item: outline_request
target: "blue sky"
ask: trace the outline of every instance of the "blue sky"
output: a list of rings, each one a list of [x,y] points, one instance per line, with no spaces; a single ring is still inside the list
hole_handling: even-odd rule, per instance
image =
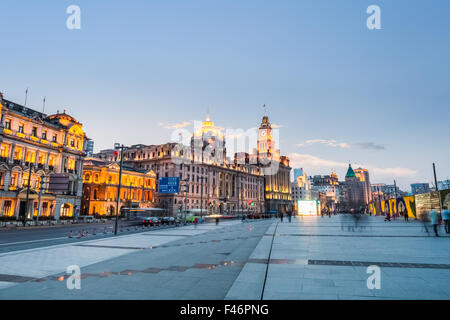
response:
[[[303,167],[309,175],[329,173],[333,168],[342,179],[348,162],[370,168],[372,182],[393,183],[394,178],[404,190],[413,182],[432,182],[432,162],[436,162],[439,179],[450,178],[450,105],[450,4],[447,0],[423,1],[340,0],[291,1],[221,0],[48,1],[3,0],[0,4],[0,36],[2,41],[0,89],[7,99],[23,104],[25,88],[29,87],[28,106],[41,110],[43,96],[47,97],[46,114],[65,109],[82,122],[89,137],[95,140],[95,150],[110,148],[114,142],[154,144],[168,142],[172,130],[166,128],[183,122],[204,119],[206,107],[210,107],[212,120],[221,127],[247,129],[258,125],[263,114],[262,105],[267,104],[267,113],[273,123],[280,125],[281,152],[291,156],[293,167]],[[81,30],[68,30],[66,9],[71,3],[81,7]],[[368,30],[366,8],[373,4],[380,6],[382,30]]]

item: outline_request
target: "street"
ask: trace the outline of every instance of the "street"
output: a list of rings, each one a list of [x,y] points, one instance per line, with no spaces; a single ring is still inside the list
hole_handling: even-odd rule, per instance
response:
[[[356,226],[344,216],[326,217],[296,217],[289,223],[286,218],[282,223],[275,219],[248,221],[223,221],[219,225],[211,224],[193,225],[155,230],[100,239],[89,239],[82,242],[75,238],[68,243],[51,246],[42,246],[31,249],[4,253],[0,254],[0,299],[255,299],[450,299],[450,254],[448,247],[450,236],[443,234],[438,239],[424,232],[422,225],[416,221],[405,223],[402,219],[385,223],[381,217],[369,217]],[[81,270],[80,289],[69,289],[70,278],[65,269],[70,265],[78,265]],[[380,268],[380,288],[370,289],[366,283],[369,276],[368,267],[374,265]]]
[[[90,239],[94,236],[96,238],[100,238],[113,236],[114,226],[114,221],[109,221],[105,223],[92,223],[65,225],[30,227],[25,228],[21,227],[16,229],[6,230],[0,230],[0,253],[21,250],[37,248],[52,245],[68,243],[72,243],[78,235],[80,231],[88,231],[88,237],[83,236],[79,241],[85,241]],[[135,222],[119,221],[118,233],[125,234],[140,232],[162,228],[170,228],[174,225],[164,225],[156,227],[143,228],[141,225],[136,228]],[[72,231],[72,239],[69,238],[70,231]],[[95,228],[96,236],[93,235]],[[107,233],[103,234],[106,228]]]

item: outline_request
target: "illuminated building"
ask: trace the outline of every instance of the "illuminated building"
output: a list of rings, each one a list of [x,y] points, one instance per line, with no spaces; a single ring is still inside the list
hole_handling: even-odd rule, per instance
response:
[[[30,217],[38,215],[39,201],[39,192],[41,191],[40,216],[52,216],[56,219],[63,217],[70,217],[79,212],[82,188],[82,162],[85,156],[85,148],[86,136],[82,128],[82,124],[64,112],[51,115],[47,115],[7,100],[0,93],[0,106],[1,116],[0,139],[1,144],[0,159],[0,203],[1,207],[0,216]],[[28,212],[26,212],[26,197],[30,165],[31,167],[31,179],[29,195]]]
[[[215,126],[208,116],[199,129],[193,133],[189,146],[181,146],[177,143],[168,143],[160,145],[133,145],[124,151],[124,164],[139,169],[154,170],[157,183],[161,177],[177,177],[188,180],[189,188],[186,206],[187,210],[202,208],[204,214],[212,213],[235,214],[244,212],[251,213],[261,213],[264,209],[264,179],[259,166],[249,163],[249,157],[244,155],[244,161],[236,161],[241,155],[236,154],[233,160],[226,160],[225,139],[221,129]],[[185,193],[181,192],[177,194],[162,194],[156,193],[156,207],[168,209],[173,215],[184,210],[186,198]],[[111,161],[120,161],[112,149],[102,151],[94,157]],[[202,153],[202,147],[207,151]]]
[[[325,195],[325,201],[320,202],[322,206],[328,210],[334,211],[336,209],[336,205],[338,198],[337,196],[339,184],[338,177],[336,173],[333,172],[329,175],[317,175],[311,178],[312,188],[316,190]]]
[[[82,207],[81,212],[85,215],[112,215],[116,213],[119,172],[120,167],[118,163],[92,158],[86,158],[83,165],[83,184]],[[140,170],[128,167],[124,165],[122,170],[120,204],[119,211],[123,208],[145,208],[154,207],[155,182],[156,174],[151,170]]]
[[[372,195],[370,179],[369,175],[369,171],[366,169],[360,168],[358,168],[354,170],[355,174],[363,184],[364,194],[364,201],[366,205],[371,202],[372,202]]]
[[[292,210],[292,202],[291,191],[290,172],[291,168],[289,164],[289,158],[285,156],[280,156],[280,150],[276,148],[273,130],[268,117],[264,116],[258,131],[258,137],[256,153],[258,166],[262,168],[265,179],[265,204],[267,212],[286,212]]]
[[[367,199],[366,190],[366,182],[361,180],[359,175],[357,176],[349,163],[349,167],[345,177],[345,195],[346,197],[345,202],[348,209],[352,209],[359,210],[364,207],[368,204]]]

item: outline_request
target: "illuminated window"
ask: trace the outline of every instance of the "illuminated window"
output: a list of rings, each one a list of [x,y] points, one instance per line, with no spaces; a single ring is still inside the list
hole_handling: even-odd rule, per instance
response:
[[[49,162],[49,166],[55,166],[56,161],[56,157],[54,155],[50,155]]]
[[[35,152],[33,151],[27,151],[26,158],[26,162],[33,163],[35,162]]]
[[[2,158],[6,158],[9,157],[9,145],[5,144],[2,144],[1,147],[0,151],[0,155]]]
[[[41,153],[39,155],[38,163],[41,164],[45,164],[45,155]]]

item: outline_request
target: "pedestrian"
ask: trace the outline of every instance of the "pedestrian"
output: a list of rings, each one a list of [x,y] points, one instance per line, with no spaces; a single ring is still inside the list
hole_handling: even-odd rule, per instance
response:
[[[219,223],[219,218],[218,216],[215,220],[217,226]]]
[[[391,221],[391,218],[389,208],[386,212],[385,220],[383,221]]]
[[[194,225],[196,230],[198,223],[198,218],[195,218],[194,221]]]
[[[431,224],[435,233],[436,237],[438,237],[438,224],[439,216],[438,212],[434,209],[433,208],[430,212],[430,218]]]
[[[290,224],[291,222],[292,216],[292,212],[290,211],[289,210],[287,214],[288,216],[288,220]]]
[[[280,212],[280,219],[282,223],[283,221],[283,212]]]
[[[404,210],[403,213],[405,222],[408,222],[408,218],[409,219],[407,210]]]
[[[450,233],[450,210],[448,210],[448,206],[443,206],[442,217],[444,222],[445,228],[445,230],[447,234]]]

